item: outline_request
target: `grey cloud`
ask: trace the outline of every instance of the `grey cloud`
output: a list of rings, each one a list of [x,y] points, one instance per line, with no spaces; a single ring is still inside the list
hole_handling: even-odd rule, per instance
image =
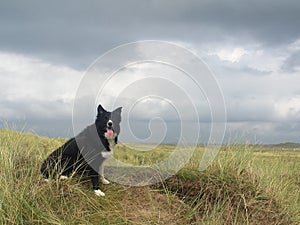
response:
[[[300,61],[300,53],[286,49],[287,45],[300,37],[300,13],[300,5],[298,0],[282,1],[278,0],[246,1],[235,0],[201,1],[194,0],[184,1],[177,0],[169,1],[140,1],[136,0],[120,1],[39,1],[29,0],[27,1],[1,1],[0,6],[0,51],[18,53],[34,56],[56,65],[68,65],[80,73],[97,57],[112,48],[124,43],[144,39],[158,39],[181,42],[207,49],[214,49],[236,46],[246,46],[255,50],[260,49],[281,57],[276,51],[282,51],[283,55],[289,55],[282,66],[282,71],[287,73],[294,72]],[[223,90],[228,110],[229,130],[226,138],[230,137],[230,130],[237,135],[243,132],[252,137],[258,135],[263,142],[297,141],[300,133],[298,122],[297,109],[287,111],[288,119],[279,117],[274,105],[279,98],[283,102],[290,97],[300,94],[297,79],[280,78],[270,70],[262,70],[252,67],[245,62],[229,63],[223,62],[216,56],[209,56],[207,61],[213,68]],[[10,91],[17,95],[16,91],[23,82],[19,77],[11,78],[16,85],[15,89],[2,89],[1,113],[5,110],[6,119],[14,119],[22,128],[23,115],[32,128],[41,134],[58,136],[59,132],[70,134],[71,120],[71,104],[59,101],[57,97],[51,100],[45,98],[56,96],[56,90],[64,88],[64,83],[75,84],[69,77],[56,83],[59,73],[51,71],[46,74],[46,70],[37,70],[45,74],[28,73],[28,78],[34,85],[29,86],[44,100],[18,98],[13,101],[4,97]],[[197,95],[197,106],[200,112],[200,120],[203,132],[201,137],[203,142],[208,139],[210,126],[205,123],[211,120],[207,102]],[[134,115],[142,119],[133,121],[133,126],[142,138],[148,137],[150,132],[147,128],[146,114],[141,110]],[[179,124],[168,121],[169,130],[165,142],[174,142],[178,136]],[[14,76],[14,72],[4,71],[1,82],[9,76]],[[179,92],[173,95],[174,99],[183,102]],[[173,115],[163,110],[164,118],[170,119]],[[94,114],[86,117],[86,122],[93,121]],[[188,113],[189,106],[182,104],[182,108]],[[126,132],[121,134],[125,141],[128,136]],[[163,90],[163,83],[158,89]],[[89,125],[85,123],[81,126]]]
[[[51,101],[31,99],[21,99],[19,100],[1,100],[0,103],[1,110],[0,111],[1,115],[1,119],[10,121],[15,119],[24,120],[28,120],[32,121],[35,120],[39,121],[44,120],[49,120],[53,119],[58,120],[65,120],[71,117],[71,105],[64,102],[58,101]]]
[[[263,99],[265,98],[258,99],[254,97],[250,98],[246,98],[232,99],[231,98],[227,105],[228,115],[228,121],[231,122],[252,121],[259,122],[266,121],[270,121],[270,122],[278,120],[276,117],[276,112],[274,111],[274,107],[271,102],[267,99]]]
[[[21,131],[29,131],[41,135],[51,137],[60,137],[73,136],[72,124],[71,107],[65,103],[57,101],[53,102],[49,101],[40,101],[28,99],[26,100],[16,101],[0,100],[0,128],[6,128],[15,129]]]
[[[67,119],[59,120],[61,119],[52,118],[48,120],[26,119],[20,119],[11,121],[7,121],[6,119],[2,120],[0,117],[0,129],[5,128],[12,129],[23,132],[29,132],[43,136],[59,138],[63,138],[70,137],[74,136],[71,119]]]
[[[245,44],[251,42],[255,42],[270,46],[289,43],[299,37],[300,29],[296,21],[300,21],[300,4],[295,0],[291,0],[283,2],[278,0],[250,1],[227,0],[223,1],[197,1],[193,0],[187,1],[151,1],[143,2],[135,0],[123,1],[58,1],[44,2],[31,0],[21,2],[17,1],[1,2],[0,14],[1,28],[0,34],[1,40],[0,48],[9,51],[34,54],[59,64],[65,62],[77,68],[84,68],[98,55],[120,44],[141,39],[160,39],[210,43],[216,44],[225,42]]]
[[[227,124],[227,130],[225,136],[224,143],[245,143],[250,141],[250,143],[265,144],[279,143],[288,142],[299,142],[300,125],[299,123],[275,122],[277,123],[271,122],[231,122]]]

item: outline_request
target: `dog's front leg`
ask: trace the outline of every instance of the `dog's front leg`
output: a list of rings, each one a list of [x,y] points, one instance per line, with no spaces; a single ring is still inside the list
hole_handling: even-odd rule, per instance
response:
[[[100,179],[103,185],[104,184],[110,184],[110,183],[106,178],[105,180],[104,173],[104,169],[103,162],[100,167]]]
[[[100,190],[99,183],[99,174],[93,170],[91,170],[90,175],[94,191],[97,196],[105,196],[105,193]]]

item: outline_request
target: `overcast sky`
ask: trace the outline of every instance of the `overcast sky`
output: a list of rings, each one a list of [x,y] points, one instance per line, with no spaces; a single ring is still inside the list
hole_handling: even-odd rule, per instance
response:
[[[277,0],[217,0],[174,0],[80,1],[0,1],[0,113],[1,127],[8,123],[11,128],[30,130],[39,134],[54,137],[68,137],[73,135],[72,120],[72,109],[77,89],[88,68],[97,58],[113,48],[125,43],[146,40],[158,40],[172,42],[188,49],[199,56],[208,66],[213,73],[223,93],[227,114],[227,124],[225,141],[237,142],[243,140],[260,143],[300,142],[300,2],[296,0],[281,1]],[[162,90],[179,93],[174,88],[189,89],[188,80],[169,78],[169,84],[152,78],[151,82],[141,83],[137,82],[122,96],[117,103],[124,108],[124,112],[133,112],[130,116],[132,132],[139,138],[152,141],[159,140],[161,135],[165,135],[164,142],[175,142],[180,135],[180,122],[196,122],[185,116],[191,110],[186,104],[180,104],[185,93],[173,95],[168,101],[160,99],[142,100],[143,93],[150,95],[153,86],[156,95]],[[168,68],[144,64],[122,70],[118,74],[123,79],[111,84],[112,89],[120,88],[129,76],[145,78],[147,73],[156,74],[163,68],[166,74],[177,73]],[[209,133],[209,106],[204,104],[206,96],[192,96],[191,100],[202,113],[198,115],[201,128],[200,141],[205,142]],[[134,141],[128,132],[129,126],[122,121],[123,127],[121,137],[122,141]],[[98,99],[104,106],[109,108],[109,101],[113,99],[113,91],[108,91],[106,98]],[[88,109],[87,121],[93,121],[96,109]],[[138,102],[137,107],[128,110],[128,97],[133,102]],[[178,111],[184,113],[182,117],[178,116]],[[191,125],[191,133],[195,128]],[[154,137],[149,139],[151,132]],[[152,125],[148,127],[149,120]]]

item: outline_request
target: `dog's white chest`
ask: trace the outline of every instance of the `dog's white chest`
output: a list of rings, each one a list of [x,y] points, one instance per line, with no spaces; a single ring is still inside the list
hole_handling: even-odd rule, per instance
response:
[[[108,158],[112,157],[113,153],[113,151],[104,151],[106,152],[101,152],[103,158]]]
[[[104,158],[108,158],[112,157],[115,144],[115,143],[114,139],[108,139],[108,140],[110,151],[101,152],[101,153]]]

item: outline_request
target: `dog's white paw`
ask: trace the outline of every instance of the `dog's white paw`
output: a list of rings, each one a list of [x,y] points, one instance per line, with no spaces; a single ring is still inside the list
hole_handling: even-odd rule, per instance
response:
[[[102,179],[101,177],[101,179],[102,184],[106,184],[104,185],[110,184],[110,181],[109,181],[103,177]]]
[[[66,176],[62,175],[62,177],[61,175],[59,179],[62,180],[67,180],[69,178]]]
[[[97,196],[105,196],[105,193],[103,192],[99,189],[95,190],[94,191]]]

